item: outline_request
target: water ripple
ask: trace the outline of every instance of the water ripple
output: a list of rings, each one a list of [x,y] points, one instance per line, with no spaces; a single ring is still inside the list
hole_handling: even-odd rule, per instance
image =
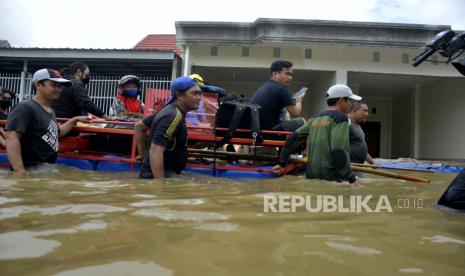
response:
[[[157,217],[164,220],[168,221],[173,220],[189,220],[196,221],[219,220],[226,220],[230,217],[223,214],[217,213],[197,211],[180,211],[158,208],[154,208],[150,209],[142,209],[135,212],[133,214],[138,216],[153,217]]]
[[[326,245],[332,248],[343,251],[350,251],[358,255],[364,256],[369,255],[383,254],[382,253],[382,252],[378,250],[370,248],[362,247],[355,246],[347,244],[332,242],[326,242]]]

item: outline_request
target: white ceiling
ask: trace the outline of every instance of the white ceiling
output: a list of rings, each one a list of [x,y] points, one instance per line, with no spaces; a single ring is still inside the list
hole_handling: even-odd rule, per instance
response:
[[[414,90],[415,85],[426,85],[437,81],[441,79],[441,77],[407,75],[405,75],[372,73],[360,72],[348,72],[348,82],[349,86],[358,87],[358,92],[361,96],[370,97],[396,97]]]

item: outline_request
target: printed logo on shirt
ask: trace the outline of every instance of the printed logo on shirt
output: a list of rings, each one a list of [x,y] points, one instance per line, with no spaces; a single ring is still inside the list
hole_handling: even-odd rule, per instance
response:
[[[312,122],[312,127],[316,127],[323,126],[328,127],[331,123],[329,119],[325,118],[320,118],[322,119],[317,119]]]
[[[43,141],[47,143],[50,147],[56,151],[58,151],[58,127],[55,121],[53,120],[51,120],[50,124],[47,129],[47,133],[45,133],[42,137]]]

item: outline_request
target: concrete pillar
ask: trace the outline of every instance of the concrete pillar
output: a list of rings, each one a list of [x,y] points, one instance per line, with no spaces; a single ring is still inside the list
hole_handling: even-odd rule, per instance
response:
[[[177,56],[175,56],[173,60],[172,67],[172,71],[171,78],[172,80],[176,79],[179,75],[177,74],[179,73],[178,70],[179,62],[180,62]]]
[[[186,45],[186,49],[185,52],[183,65],[184,65],[183,75],[186,76],[190,75],[190,46],[188,45]]]
[[[23,65],[23,69],[21,73],[20,90],[19,101],[22,101],[24,98],[24,94],[26,93],[26,89],[27,89],[25,84],[26,82],[26,76],[28,68],[28,61],[26,60],[24,60]]]
[[[333,84],[347,84],[347,71],[345,70],[337,70],[335,73],[334,77]]]
[[[418,159],[420,156],[420,96],[421,86],[419,85],[415,85],[414,94],[413,105],[413,154],[413,158]]]

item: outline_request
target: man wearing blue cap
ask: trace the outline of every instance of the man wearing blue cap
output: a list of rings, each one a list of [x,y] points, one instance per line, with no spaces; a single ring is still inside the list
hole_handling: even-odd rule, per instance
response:
[[[147,146],[142,163],[140,174],[140,178],[150,179],[153,178],[162,178],[170,176],[173,173],[180,174],[184,168],[187,160],[187,128],[185,122],[186,113],[190,111],[198,108],[202,93],[201,89],[197,82],[188,77],[179,77],[172,82],[171,89],[172,98],[165,107],[155,114],[145,118],[140,124],[149,125],[151,129],[150,142]],[[146,133],[137,133],[138,127],[136,124],[136,139],[139,145],[144,140]],[[141,151],[139,146],[139,155],[141,155]]]
[[[71,81],[62,78],[58,71],[49,69],[40,69],[34,73],[32,80],[35,95],[32,99],[23,101],[19,103],[13,108],[9,114],[7,124],[5,128],[6,132],[6,146],[8,158],[13,172],[18,175],[27,175],[26,169],[42,163],[55,163],[57,157],[58,147],[58,138],[65,135],[74,127],[77,122],[90,122],[89,116],[80,116],[72,118],[62,125],[58,125],[56,119],[55,114],[50,105],[60,95],[62,86],[71,86]]]

